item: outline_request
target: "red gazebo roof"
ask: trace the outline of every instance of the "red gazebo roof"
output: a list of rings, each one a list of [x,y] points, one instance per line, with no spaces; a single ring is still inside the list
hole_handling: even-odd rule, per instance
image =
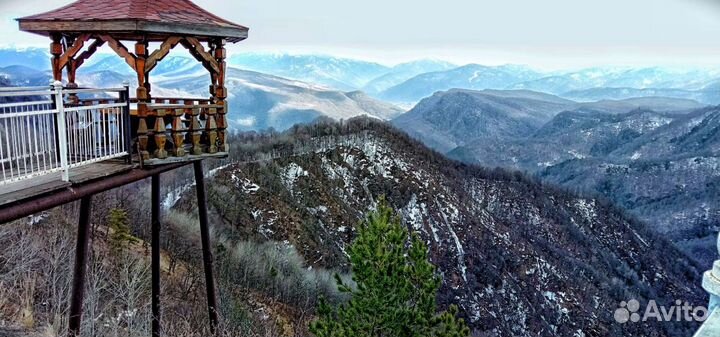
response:
[[[155,35],[159,39],[166,34],[181,35],[190,35],[200,37],[226,38],[232,42],[236,42],[247,38],[248,28],[221,18],[205,10],[188,0],[79,0],[66,6],[47,12],[18,19],[21,30],[45,35],[49,35],[54,32],[75,32],[79,33],[96,32],[123,33],[129,36],[143,33],[152,40]]]

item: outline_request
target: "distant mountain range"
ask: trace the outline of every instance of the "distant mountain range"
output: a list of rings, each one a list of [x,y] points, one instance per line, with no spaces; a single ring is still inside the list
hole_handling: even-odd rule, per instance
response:
[[[495,66],[469,65],[458,67],[439,61],[421,61],[390,67],[368,62],[322,56],[303,56],[242,54],[231,59],[231,63],[283,73],[290,77],[317,80],[318,84],[230,67],[227,80],[231,105],[230,126],[235,130],[287,129],[297,123],[308,123],[320,117],[344,119],[365,115],[387,120],[434,148],[453,157],[467,162],[525,170],[556,183],[573,188],[601,193],[665,233],[705,264],[712,254],[712,230],[720,225],[714,219],[719,219],[717,176],[718,126],[712,110],[701,110],[704,105],[720,101],[720,83],[714,71],[679,71],[661,68],[626,69],[594,68],[571,72],[542,73],[522,66]],[[154,95],[207,97],[207,73],[191,58],[172,56],[162,61],[151,75]],[[0,53],[0,82],[12,85],[48,85],[47,52],[37,49],[14,50],[2,49]],[[119,57],[98,55],[80,70],[79,84],[92,87],[113,87],[136,78]],[[372,95],[399,102],[422,101],[407,113],[399,107],[376,99]],[[481,90],[455,89],[440,91],[451,87],[468,88],[526,88],[522,90]],[[349,91],[333,89],[331,83],[353,89]],[[356,88],[367,88],[368,95]]]
[[[363,86],[362,90],[372,95],[376,95],[390,88],[400,84],[413,77],[426,73],[431,72],[448,70],[456,68],[457,66],[447,62],[435,60],[420,60],[411,62],[399,64],[389,69],[385,74],[378,77]]]
[[[510,85],[542,77],[542,74],[520,66],[507,66],[491,67],[480,65],[472,64],[449,70],[427,73],[416,76],[402,83],[387,89],[378,95],[382,98],[390,101],[403,102],[415,102],[436,92],[453,88],[470,89],[505,89]]]
[[[716,255],[714,234],[720,226],[720,141],[720,107],[706,107],[695,101],[666,98],[649,98],[581,103],[561,99],[556,96],[525,91],[478,91],[452,90],[436,94],[420,102],[415,108],[395,119],[393,123],[415,137],[453,158],[490,167],[501,167],[527,171],[547,181],[573,189],[601,194],[627,209],[670,238],[689,254],[708,267]]]
[[[393,105],[380,101],[358,91],[343,92],[328,87],[230,67],[226,81],[230,96],[231,112],[230,127],[235,130],[260,130],[270,128],[284,130],[298,123],[308,123],[319,117],[328,117],[338,120],[364,115],[386,120],[396,117],[405,111]],[[153,94],[159,97],[207,97],[208,78],[207,71],[195,60],[187,57],[173,56],[165,59],[152,71]],[[113,55],[98,54],[95,59],[79,69],[78,82],[83,87],[118,87],[128,81],[132,87],[136,86],[136,75],[120,58]],[[23,65],[11,65],[0,68],[0,79],[11,85],[20,86],[47,86],[51,77],[50,71],[43,68],[34,69]],[[13,56],[7,60],[0,58],[0,65],[10,62],[21,62],[18,58],[23,52],[12,53],[6,52]],[[48,59],[42,61],[49,64]]]
[[[441,152],[447,152],[469,144],[478,139],[492,138],[502,139],[526,137],[531,135],[553,119],[558,113],[569,110],[594,111],[610,114],[626,113],[639,108],[646,108],[658,111],[683,111],[705,106],[693,100],[665,98],[639,98],[613,101],[609,100],[594,102],[577,102],[552,95],[524,90],[490,90],[476,91],[460,89],[453,89],[445,92],[438,92],[422,101],[411,110],[395,119],[393,123],[430,146]]]
[[[42,86],[49,85],[50,78],[52,77],[50,71],[42,71],[22,65],[12,65],[10,66],[0,67],[0,78],[2,78],[8,83],[15,86]]]
[[[621,88],[611,88],[603,87],[572,91],[563,93],[563,97],[580,101],[592,101],[608,99],[615,100],[642,97],[663,97],[693,100],[707,104],[720,104],[720,89],[713,83],[701,90],[669,89],[646,88],[646,89],[629,88],[625,87]]]
[[[259,130],[269,128],[284,130],[298,123],[306,123],[323,116],[338,120],[364,115],[386,120],[395,117],[405,111],[390,104],[379,101],[359,92],[340,92],[324,87],[255,72],[229,68],[226,80],[226,85],[230,95],[228,99],[232,113],[230,122],[233,129],[240,130]],[[207,74],[198,76],[184,77],[158,82],[157,86],[167,90],[177,90],[186,95],[197,97],[205,96],[207,84]]]
[[[705,104],[720,104],[720,68],[713,69],[658,67],[633,68],[629,67],[596,67],[570,71],[540,71],[521,65],[509,65],[491,66],[472,64],[459,66],[439,60],[421,60],[390,66],[361,60],[313,54],[298,55],[283,53],[240,53],[229,56],[228,65],[232,67],[325,86],[329,89],[346,92],[361,90],[374,97],[405,106],[410,106],[437,92],[456,88],[477,90],[492,89],[504,90],[521,89],[543,92],[578,101],[592,101],[660,96],[695,100]],[[46,50],[38,48],[21,49],[0,49],[0,68],[19,65],[40,71],[49,70],[48,54]],[[185,57],[171,56],[159,64],[152,74],[153,80],[187,75],[191,72],[201,73],[202,69],[194,60]],[[79,70],[82,74],[100,71],[111,71],[124,75],[131,75],[131,70],[117,56],[98,54]]]
[[[596,101],[606,99],[620,99],[656,96],[691,99],[708,104],[720,104],[720,96],[714,88],[718,86],[719,70],[679,70],[656,67],[650,68],[592,68],[574,72],[543,73],[521,66],[506,66],[490,67],[475,65],[468,65],[455,69],[419,75],[380,93],[378,97],[395,102],[415,102],[436,92],[456,88],[480,90],[487,89],[523,89],[554,94],[565,98],[583,101]]]
[[[528,134],[540,127],[558,113],[575,103],[555,96],[527,91],[504,92],[488,90],[481,92],[459,89],[454,89],[446,92],[440,92],[423,100],[411,110],[395,119],[393,123],[430,146],[441,152],[446,152],[464,144],[468,141],[491,134],[501,137],[511,137],[521,134]]]
[[[301,55],[258,53],[245,53],[231,56],[228,61],[230,66],[274,75],[323,85],[340,90],[347,91],[357,90],[372,80],[389,72],[390,68],[376,63],[336,57],[317,55]]]
[[[490,89],[523,89],[553,94],[576,101],[597,101],[607,99],[621,99],[658,96],[696,100],[705,104],[720,104],[720,93],[720,69],[704,69],[661,67],[632,68],[628,67],[597,67],[571,71],[544,72],[520,65],[489,66],[474,64],[458,66],[445,62],[432,60],[422,60],[389,67],[370,62],[316,55],[263,54],[254,53],[233,56],[230,60],[231,65],[247,69],[323,85],[342,90],[362,90],[377,98],[404,105],[410,105],[437,92],[456,88],[477,90]]]
[[[51,56],[48,49],[44,48],[39,48],[32,47],[28,48],[0,48],[0,68],[10,66],[19,65],[40,71],[51,69],[50,58]]]

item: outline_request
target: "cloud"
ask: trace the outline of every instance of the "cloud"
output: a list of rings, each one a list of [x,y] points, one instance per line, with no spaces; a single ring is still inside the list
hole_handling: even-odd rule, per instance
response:
[[[659,57],[669,62],[683,60],[691,63],[717,55],[720,46],[715,46],[715,40],[720,34],[720,0],[445,0],[439,3],[435,0],[366,0],[359,2],[328,0],[310,0],[302,1],[270,0],[256,1],[194,0],[197,4],[228,19],[250,27],[250,39],[234,47],[230,51],[263,50],[342,53],[351,56],[398,60],[427,57],[445,57],[482,62],[490,61],[521,62],[529,60],[568,62],[575,60],[599,62],[611,60],[656,61]],[[47,39],[18,31],[13,18],[48,10],[67,4],[71,0],[0,0],[0,44],[47,46]]]

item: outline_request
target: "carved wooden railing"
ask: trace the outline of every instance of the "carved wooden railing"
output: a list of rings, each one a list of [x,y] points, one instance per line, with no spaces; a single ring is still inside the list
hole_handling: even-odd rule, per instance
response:
[[[131,112],[134,133],[133,137],[137,142],[138,150],[145,162],[151,164],[188,159],[192,159],[197,156],[223,157],[227,155],[228,147],[226,140],[226,103],[217,104],[208,99],[188,98],[152,98],[149,103],[137,102],[137,109]]]

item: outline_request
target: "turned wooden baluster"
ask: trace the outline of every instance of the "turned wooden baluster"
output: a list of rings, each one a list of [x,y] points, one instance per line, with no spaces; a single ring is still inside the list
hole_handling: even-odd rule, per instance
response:
[[[196,106],[194,100],[185,100],[185,104],[193,107],[185,109],[187,114],[189,112],[189,118],[190,123],[188,132],[192,146],[191,149],[191,154],[196,155],[200,155],[204,152],[200,144],[202,134],[202,130],[199,119],[200,115],[200,108]]]
[[[203,108],[205,117],[205,137],[204,137],[207,141],[207,152],[213,154],[218,152],[217,143],[218,138],[217,131],[217,124],[215,118],[218,110],[214,107],[206,107],[208,108]],[[204,105],[210,102],[203,102]]]
[[[167,139],[165,123],[164,117],[170,112],[166,109],[160,108],[155,108],[150,111],[155,117],[155,121],[153,129],[153,138],[155,147],[155,151],[153,153],[153,157],[160,159],[164,159],[168,157],[168,153],[166,149]],[[154,99],[154,104],[161,105],[167,102],[163,99]]]
[[[154,152],[154,157],[161,159],[164,159],[168,157],[168,153],[165,149],[166,144],[167,140],[165,124],[164,119],[167,113],[167,109],[154,109],[155,115],[154,138],[156,149]]]
[[[172,127],[171,135],[175,147],[173,153],[174,156],[178,157],[182,157],[186,155],[184,147],[184,141],[186,128],[184,122],[182,121],[182,117],[186,110],[181,108],[177,108],[172,110],[172,114],[173,118],[171,123]],[[177,105],[180,102],[177,100],[171,100],[171,104]]]

